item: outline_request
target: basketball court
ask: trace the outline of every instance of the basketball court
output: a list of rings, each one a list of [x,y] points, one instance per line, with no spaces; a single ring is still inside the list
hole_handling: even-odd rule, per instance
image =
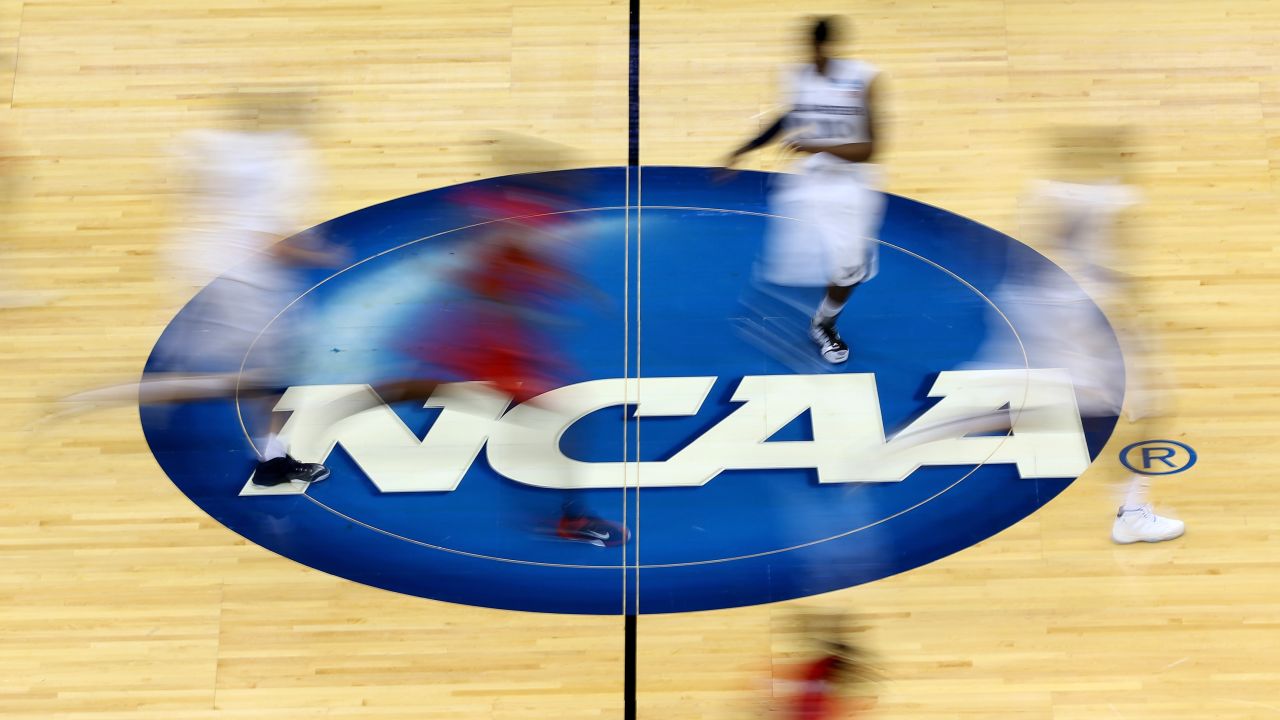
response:
[[[877,2],[797,8],[761,2],[348,3],[0,1],[0,94],[7,195],[2,282],[43,302],[0,310],[5,376],[0,716],[17,720],[408,718],[753,718],[781,700],[789,671],[828,617],[884,671],[870,718],[1249,719],[1280,717],[1280,556],[1268,460],[1277,434],[1276,211],[1280,163],[1280,7],[1268,2]],[[557,336],[576,364],[564,386],[584,420],[566,435],[590,489],[570,489],[635,533],[622,548],[564,544],[526,532],[556,511],[558,481],[525,459],[539,437],[487,434],[436,408],[387,409],[372,432],[339,438],[331,479],[302,493],[254,494],[245,471],[256,416],[233,401],[177,409],[114,407],[48,421],[58,397],[158,371],[191,297],[174,295],[164,249],[174,225],[173,143],[185,131],[217,125],[232,92],[298,95],[322,173],[300,215],[349,251],[341,271],[319,272],[278,317],[303,312],[308,373],[294,378],[295,443],[304,444],[306,403],[332,388],[374,383],[404,316],[431,306],[432,273],[484,223],[451,200],[460,189],[501,187],[509,173],[493,133],[512,133],[571,146],[581,273],[600,291],[599,301],[569,309]],[[989,296],[991,254],[1028,245],[1020,199],[1043,165],[1055,125],[1129,127],[1128,169],[1146,201],[1127,229],[1141,244],[1129,268],[1142,294],[1102,313],[1142,318],[1173,414],[1138,431],[1121,420],[1081,430],[1082,471],[1014,472],[1014,465],[954,457],[906,477],[854,483],[815,459],[832,427],[908,423],[975,353]],[[848,51],[883,70],[888,203],[879,276],[859,291],[841,323],[855,356],[842,372],[804,371],[774,354],[789,338],[744,343],[738,301],[770,218],[765,195],[789,158],[765,149],[731,179],[712,169],[776,114],[780,66],[800,59],[804,16],[840,12],[855,26]],[[1109,537],[1124,446],[1146,440],[1176,441],[1196,454],[1195,467],[1156,479],[1152,499],[1188,524],[1186,536],[1163,544],[1114,545]],[[753,456],[751,441],[796,452]]]

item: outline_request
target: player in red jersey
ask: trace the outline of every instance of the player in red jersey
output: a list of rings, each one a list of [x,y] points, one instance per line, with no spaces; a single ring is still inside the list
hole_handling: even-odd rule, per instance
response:
[[[836,641],[824,643],[823,652],[816,658],[802,665],[796,681],[797,689],[784,706],[782,714],[784,720],[834,720],[838,718],[855,718],[874,705],[875,699],[868,692],[866,684],[878,676],[858,648]]]
[[[799,635],[810,646],[810,652],[802,661],[783,664],[781,673],[773,676],[765,715],[772,720],[845,720],[861,717],[876,704],[875,688],[884,677],[861,639],[856,643],[850,641],[851,633],[863,636],[868,627],[843,611],[796,608],[780,617],[781,640]],[[780,665],[775,659],[770,666]]]
[[[405,377],[373,385],[377,398],[386,404],[427,400],[441,384],[449,382],[481,382],[511,397],[513,402],[539,405],[538,395],[566,384],[570,364],[561,358],[550,335],[551,326],[558,321],[557,304],[588,288],[564,263],[565,248],[575,235],[572,188],[556,184],[540,175],[513,176],[497,190],[463,190],[453,196],[484,221],[478,241],[461,251],[467,262],[451,277],[448,311],[433,313],[431,320],[410,333],[399,349],[419,368]],[[604,547],[624,544],[630,537],[625,526],[596,517],[567,491],[553,533],[560,538]],[[369,408],[373,399],[363,394],[343,401],[347,405],[333,413],[344,418]]]

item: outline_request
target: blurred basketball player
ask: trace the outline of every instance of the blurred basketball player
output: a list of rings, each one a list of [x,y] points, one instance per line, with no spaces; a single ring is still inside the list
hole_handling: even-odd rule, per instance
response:
[[[236,93],[231,99],[230,119],[226,126],[189,132],[179,138],[174,154],[173,176],[180,188],[182,221],[170,250],[170,275],[181,285],[184,297],[206,285],[187,308],[193,320],[160,363],[184,368],[181,372],[151,375],[144,381],[79,393],[63,401],[71,410],[137,400],[144,404],[174,403],[233,397],[251,404],[260,403],[271,420],[264,436],[254,439],[258,460],[251,481],[262,487],[321,481],[330,473],[322,464],[300,462],[288,455],[278,436],[284,417],[273,412],[294,359],[289,324],[275,320],[278,313],[303,290],[298,272],[303,267],[336,265],[342,255],[316,238],[287,238],[300,228],[299,208],[307,201],[314,176],[308,142],[300,130],[305,119],[304,98],[294,92],[279,93]],[[241,372],[228,372],[227,367],[242,367]]]
[[[571,210],[578,207],[570,174],[543,174],[549,170],[565,168],[565,148],[524,136],[500,135],[493,145],[501,171],[514,172],[496,189],[454,191],[452,201],[467,207],[478,220],[488,220],[477,241],[461,250],[464,262],[451,279],[446,323],[438,323],[439,313],[417,330],[411,330],[398,350],[411,359],[403,377],[375,384],[375,398],[361,392],[339,401],[325,412],[337,422],[374,407],[376,403],[425,402],[443,383],[480,382],[510,397],[514,402],[543,410],[537,422],[560,423],[570,420],[538,399],[542,394],[567,384],[569,365],[556,348],[549,331],[558,320],[558,305],[590,289],[564,262],[578,230]],[[570,491],[565,491],[553,533],[560,538],[604,547],[624,544],[630,535],[625,527],[593,515]]]
[[[831,50],[839,39],[840,27],[836,18],[815,19],[809,30],[810,60],[785,74],[784,114],[758,136],[732,152],[724,164],[731,168],[742,155],[780,139],[788,150],[801,155],[792,173],[781,177],[770,198],[771,213],[788,218],[771,220],[760,272],[763,282],[787,286],[826,286],[826,294],[810,321],[809,334],[823,359],[832,364],[845,363],[850,353],[835,324],[855,287],[875,276],[879,258],[875,238],[881,223],[884,205],[879,168],[871,163],[877,152],[876,100],[879,74],[875,66],[860,60],[832,58]]]
[[[773,711],[768,714],[781,720],[843,720],[860,717],[876,704],[875,685],[883,679],[882,671],[873,663],[871,655],[864,646],[850,641],[846,625],[851,621],[845,614],[801,612],[787,621],[800,623],[807,649],[805,659],[799,663],[784,663],[783,676],[774,680],[774,694],[781,699],[771,703]]]
[[[1017,266],[1008,267],[1002,293],[1004,310],[1020,316],[1011,318],[1038,366],[1069,369],[1083,418],[1122,416],[1116,432],[1119,437],[1145,436],[1171,417],[1168,387],[1160,387],[1150,350],[1151,336],[1137,311],[1142,287],[1130,274],[1131,268],[1140,267],[1139,250],[1125,221],[1142,202],[1140,191],[1126,181],[1132,138],[1125,127],[1059,127],[1052,132],[1054,153],[1044,179],[1034,183],[1028,195],[1027,234],[1066,268],[1090,297],[1107,310],[1106,318],[1084,310],[1087,304],[1046,277],[1030,277]],[[1118,544],[1173,540],[1186,532],[1183,521],[1155,513],[1148,499],[1150,477],[1134,474],[1126,480],[1112,528],[1111,538]],[[1115,355],[1094,350],[1095,343],[1109,337],[1113,328],[1125,354],[1113,364],[1100,359]]]
[[[783,714],[785,720],[832,720],[856,717],[874,705],[874,698],[862,694],[862,685],[867,681],[871,672],[861,652],[855,647],[839,642],[825,643],[820,653],[800,667],[797,679],[797,691],[791,698]]]
[[[1002,280],[991,294],[985,338],[968,369],[979,370],[1028,368],[1065,370],[1071,387],[1053,396],[1072,398],[1081,418],[1118,418],[1116,437],[1148,433],[1169,416],[1166,399],[1169,393],[1153,382],[1149,339],[1136,312],[1139,287],[1124,271],[1141,265],[1134,260],[1135,246],[1125,238],[1123,217],[1142,201],[1137,189],[1125,182],[1126,134],[1117,128],[1058,128],[1053,137],[1054,155],[1043,179],[1035,182],[1027,196],[1024,232],[1028,240],[1070,274],[1019,251],[997,260],[1005,265]],[[1135,474],[1126,480],[1110,536],[1116,543],[1157,542],[1178,538],[1186,531],[1183,521],[1157,514],[1147,499],[1151,478]],[[967,433],[1011,431],[1019,419],[1031,424],[1052,414],[1052,408],[1028,404],[897,434],[888,447],[904,448]],[[994,373],[990,382],[1002,385],[1004,397],[1027,397],[1027,375]],[[1112,331],[1126,352],[1121,356],[1112,351]],[[1106,317],[1097,311],[1095,303],[1107,309]]]

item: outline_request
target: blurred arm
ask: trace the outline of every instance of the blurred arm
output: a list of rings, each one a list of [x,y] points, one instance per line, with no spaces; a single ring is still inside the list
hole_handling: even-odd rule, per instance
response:
[[[766,145],[778,136],[783,130],[786,117],[785,112],[773,123],[756,137],[732,152],[725,164],[726,167],[732,166],[740,156]]]

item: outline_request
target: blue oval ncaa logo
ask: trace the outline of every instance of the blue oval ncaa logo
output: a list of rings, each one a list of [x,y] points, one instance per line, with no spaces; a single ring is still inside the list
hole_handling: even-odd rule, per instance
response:
[[[450,321],[445,278],[484,225],[450,188],[396,199],[328,222],[319,229],[351,252],[350,268],[310,272],[304,292],[281,298],[272,322],[290,325],[288,390],[276,407],[261,407],[247,398],[141,409],[143,426],[154,455],[175,485],[216,520],[263,547],[320,570],[369,585],[432,599],[513,610],[605,614],[625,612],[624,585],[639,581],[638,613],[698,611],[791,599],[877,580],[955,553],[1021,520],[1064,490],[1098,454],[1116,423],[1069,421],[1066,440],[1005,433],[955,437],[893,454],[867,455],[891,432],[955,404],[1002,406],[1000,398],[976,397],[966,369],[990,329],[984,322],[1003,259],[1013,252],[1061,274],[1048,260],[1000,233],[940,209],[891,195],[881,236],[880,275],[857,290],[840,326],[854,353],[842,367],[823,367],[777,318],[816,304],[819,290],[772,294],[751,292],[752,269],[765,233],[769,174],[745,172],[722,184],[704,168],[644,167],[643,206],[629,206],[624,168],[565,171],[576,183],[574,272],[605,295],[565,301],[549,334],[565,364],[563,384],[546,392],[569,411],[552,421],[499,392],[469,385],[446,385],[426,404],[380,405],[334,426],[319,414],[333,399],[404,374],[404,335]],[[248,483],[254,455],[247,439],[263,435],[272,412],[288,414],[284,432],[299,459],[327,462],[333,475],[309,488],[264,492]],[[635,533],[627,545],[603,547],[559,541],[538,529],[554,522],[565,494]],[[190,341],[199,296],[167,328],[148,361],[147,374],[181,371],[240,372],[260,349],[248,342],[239,362],[194,368],[173,345]],[[513,181],[498,177],[462,187],[489,190]]]

